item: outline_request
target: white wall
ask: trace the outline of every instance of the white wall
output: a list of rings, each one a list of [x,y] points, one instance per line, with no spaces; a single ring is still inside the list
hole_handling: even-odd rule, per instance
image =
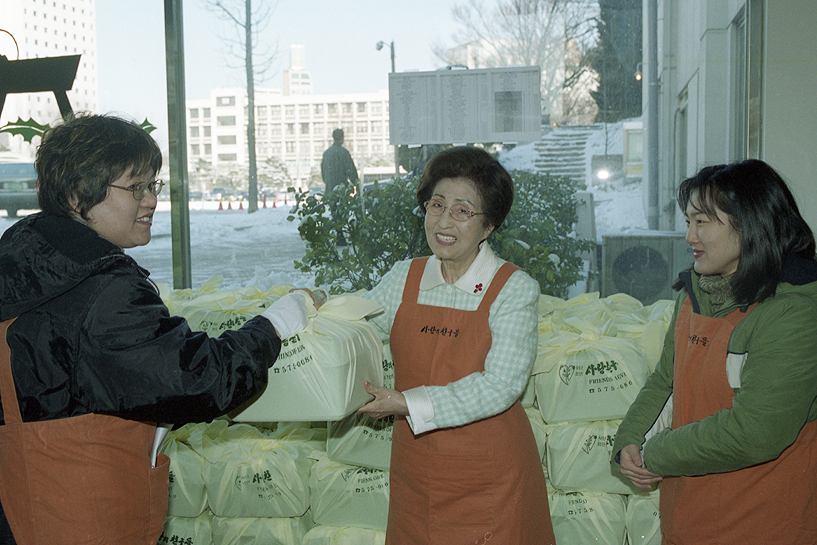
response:
[[[766,0],[766,29],[763,105],[763,144],[762,158],[779,171],[791,186],[798,201],[801,211],[813,230],[817,233],[817,182],[814,177],[817,170],[817,29],[817,3],[812,0]]]
[[[704,165],[732,161],[732,124],[734,115],[732,71],[737,60],[732,57],[733,21],[746,4],[746,0],[659,0],[659,113],[660,153],[659,168],[661,229],[682,229],[678,214],[673,208],[675,189],[683,176],[691,175]],[[817,30],[817,3],[813,0],[765,0],[764,5],[764,35],[762,71],[761,147],[760,157],[777,169],[791,185],[803,214],[817,233],[817,184],[814,179],[817,168]],[[679,109],[686,107],[688,131],[686,137],[687,155],[685,164],[679,166],[676,154],[679,144],[676,129]]]

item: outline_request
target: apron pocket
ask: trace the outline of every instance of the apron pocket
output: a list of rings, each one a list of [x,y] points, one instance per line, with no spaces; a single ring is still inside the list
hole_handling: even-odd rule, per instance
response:
[[[440,455],[429,460],[429,497],[430,519],[432,526],[457,527],[493,527],[493,519],[495,511],[495,505],[493,456],[487,455]]]

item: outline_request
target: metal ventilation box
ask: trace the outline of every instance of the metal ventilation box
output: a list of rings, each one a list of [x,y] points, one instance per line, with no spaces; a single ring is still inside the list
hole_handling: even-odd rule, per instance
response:
[[[684,232],[644,231],[618,235],[604,235],[602,246],[602,296],[606,297],[617,293],[625,293],[641,301],[645,306],[662,299],[675,299],[677,293],[671,287],[677,278],[679,272],[692,266],[694,260]]]

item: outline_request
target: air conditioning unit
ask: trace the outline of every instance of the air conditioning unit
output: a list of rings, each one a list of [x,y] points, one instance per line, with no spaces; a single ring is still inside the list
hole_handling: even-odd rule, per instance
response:
[[[644,231],[618,235],[604,235],[602,246],[602,297],[618,293],[625,293],[641,301],[645,306],[662,299],[675,299],[677,294],[671,287],[677,279],[679,272],[692,266],[694,260],[691,249],[685,240],[685,232]]]

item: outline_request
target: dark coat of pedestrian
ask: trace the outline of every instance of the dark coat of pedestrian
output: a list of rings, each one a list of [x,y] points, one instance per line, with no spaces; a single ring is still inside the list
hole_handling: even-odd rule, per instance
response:
[[[344,137],[344,133],[342,129],[335,129],[333,132],[333,145],[328,148],[324,153],[322,157],[321,168],[321,173],[326,192],[330,191],[340,184],[356,184],[359,178],[357,170],[349,151],[343,147]]]

